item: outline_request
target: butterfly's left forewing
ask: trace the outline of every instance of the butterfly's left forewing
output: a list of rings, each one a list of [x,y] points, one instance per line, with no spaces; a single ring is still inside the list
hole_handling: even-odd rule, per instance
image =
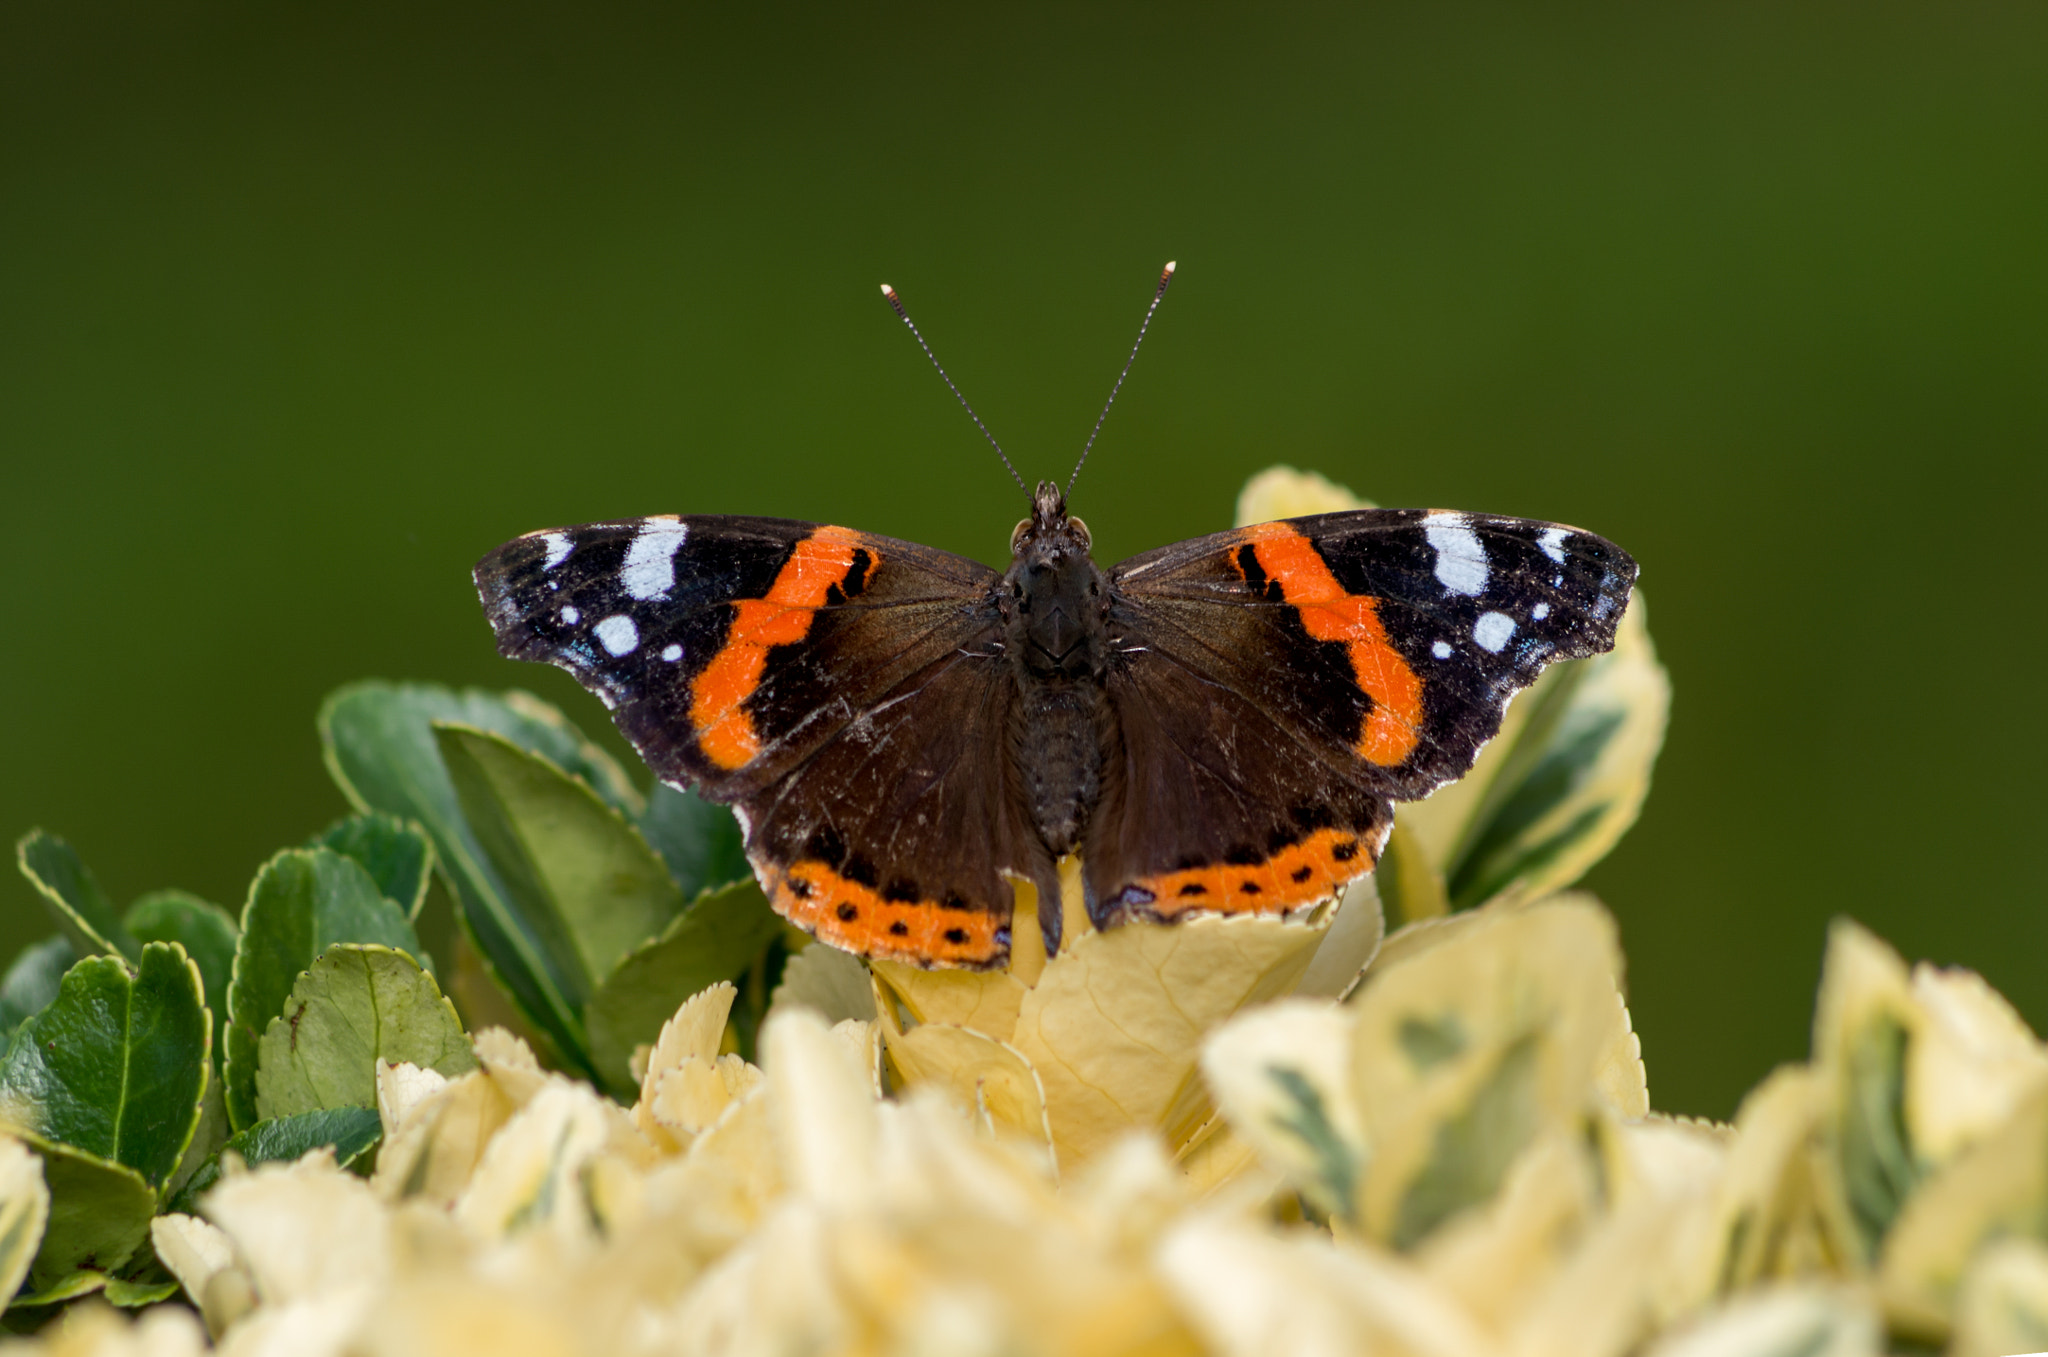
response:
[[[1106,802],[1084,850],[1091,899],[1103,921],[1122,914],[1166,918],[1189,912],[1281,912],[1311,902],[1368,870],[1391,822],[1391,801],[1417,799],[1468,770],[1482,745],[1498,731],[1507,702],[1549,663],[1608,650],[1637,573],[1633,561],[1605,538],[1540,521],[1417,510],[1362,510],[1256,525],[1181,543],[1125,561],[1112,572],[1111,628],[1117,655],[1107,684],[1124,733],[1118,800]]]

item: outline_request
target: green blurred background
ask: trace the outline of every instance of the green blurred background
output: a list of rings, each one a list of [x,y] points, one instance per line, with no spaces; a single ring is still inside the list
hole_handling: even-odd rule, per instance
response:
[[[1590,880],[1622,920],[1635,1010],[1659,1106],[1721,1116],[1774,1062],[1802,1055],[1826,920],[1852,912],[1913,955],[1973,966],[2048,1026],[2042,855],[2043,452],[2048,440],[2048,14],[2040,4],[1663,4],[855,9],[564,5],[133,6],[15,0],[0,11],[0,522],[9,618],[0,647],[0,830],[43,824],[73,840],[119,900],[172,883],[236,906],[258,861],[343,811],[319,763],[312,715],[327,689],[362,675],[532,687],[609,734],[600,706],[557,673],[497,659],[466,571],[494,543],[531,528],[660,511],[742,511],[830,519],[998,561],[1023,502],[876,293],[889,280],[1027,475],[1069,467],[1167,257],[1182,271],[1076,495],[1105,560],[1225,525],[1244,476],[1276,460],[1319,469],[1378,500],[1555,517],[1601,530],[1636,553],[1676,696],[1670,738],[1643,821]],[[48,931],[25,884],[0,884],[0,946]]]

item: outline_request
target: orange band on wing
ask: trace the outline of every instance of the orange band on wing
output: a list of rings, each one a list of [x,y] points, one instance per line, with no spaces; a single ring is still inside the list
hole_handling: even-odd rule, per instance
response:
[[[731,771],[744,765],[759,752],[760,741],[750,713],[742,706],[757,688],[765,668],[769,647],[802,641],[809,632],[816,609],[823,606],[832,587],[843,584],[854,562],[860,538],[848,529],[825,526],[798,543],[763,599],[738,600],[725,644],[693,681],[690,719],[703,752],[720,767]]]
[[[1304,841],[1278,851],[1261,863],[1246,865],[1223,864],[1162,874],[1133,883],[1154,895],[1154,902],[1144,907],[1153,915],[1169,921],[1190,913],[1247,914],[1280,914],[1329,898],[1345,883],[1370,872],[1374,864],[1373,846],[1356,832],[1322,828]]]
[[[890,900],[872,887],[847,879],[822,860],[801,860],[777,873],[769,897],[779,913],[820,940],[866,957],[901,961],[925,967],[940,965],[982,970],[1003,964],[1010,952],[1006,918],[975,908],[948,908],[934,900]]]
[[[1311,638],[1347,643],[1355,678],[1374,702],[1356,750],[1370,762],[1387,767],[1403,763],[1415,750],[1423,723],[1422,681],[1389,641],[1373,597],[1347,594],[1309,539],[1286,523],[1274,522],[1248,528],[1243,537],[1252,544],[1260,568],[1281,587],[1286,602],[1296,608]]]

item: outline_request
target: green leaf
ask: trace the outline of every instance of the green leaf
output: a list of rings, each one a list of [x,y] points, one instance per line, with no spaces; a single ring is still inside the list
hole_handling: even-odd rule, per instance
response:
[[[614,762],[550,707],[525,693],[458,692],[435,686],[365,682],[338,690],[323,706],[319,722],[327,766],[353,805],[416,820],[427,830],[456,900],[460,920],[499,986],[559,1060],[589,1074],[581,1015],[584,990],[573,986],[574,955],[550,953],[525,926],[464,817],[431,726],[440,720],[495,732],[585,781],[605,802],[630,819],[642,813],[643,802]]]
[[[651,1043],[682,1002],[715,982],[739,976],[778,934],[781,926],[754,879],[747,878],[700,897],[660,935],[627,955],[600,986],[586,1010],[592,1053],[607,1087],[625,1096],[635,1087],[627,1063],[636,1044]]]
[[[473,1051],[452,1006],[432,980],[409,956],[385,947],[352,945],[336,947],[317,960],[293,988],[283,1013],[271,1022],[260,1043],[256,1085],[258,1115],[271,1120],[324,1109],[376,1106],[375,1066],[379,1058],[394,1064],[404,1061],[453,1077],[477,1067]]]
[[[556,959],[565,996],[580,1005],[627,952],[657,935],[682,913],[685,901],[663,862],[631,825],[582,782],[500,736],[466,727],[436,724],[436,736],[467,821],[505,889],[521,926]]]
[[[211,1022],[203,1004],[198,970],[177,945],[154,943],[144,947],[135,973],[119,958],[95,957],[79,962],[66,974],[54,1003],[23,1024],[0,1064],[0,1121],[135,1170],[150,1185],[160,1184],[175,1170],[200,1120],[200,1102],[210,1071]]]
[[[359,862],[376,882],[385,897],[397,903],[415,920],[424,904],[434,864],[433,844],[424,831],[415,823],[374,810],[337,821],[310,842],[308,847],[325,847]]]
[[[1445,879],[1453,909],[1468,909],[1497,898],[1534,899],[1568,887],[1611,849],[1639,814],[1667,725],[1671,686],[1648,635],[1643,597],[1638,592],[1621,621],[1612,652],[1554,666],[1511,707],[1501,735],[1485,751],[1467,779],[1414,806],[1402,807],[1399,822],[1427,847]]]
[[[240,1131],[257,1120],[255,1093],[258,1041],[271,1020],[282,1013],[296,979],[334,944],[371,943],[402,949],[416,956],[421,952],[412,926],[399,905],[386,898],[362,865],[329,849],[290,849],[275,856],[258,874],[245,907],[228,999],[224,1073],[231,1126]]]
[[[638,825],[643,836],[662,857],[685,899],[692,899],[704,890],[716,889],[751,874],[738,821],[729,808],[707,801],[693,792],[657,782]]]
[[[266,1162],[295,1160],[316,1148],[333,1147],[338,1165],[346,1169],[364,1160],[382,1139],[381,1119],[376,1109],[351,1106],[318,1110],[259,1122],[231,1138],[212,1155],[165,1209],[195,1215],[199,1199],[220,1179],[222,1154],[232,1151],[251,1167]]]
[[[68,843],[42,830],[31,830],[17,845],[17,858],[20,871],[43,898],[53,918],[81,956],[101,954],[126,956],[131,962],[140,955],[140,945],[127,932],[108,897]]]
[[[24,948],[0,982],[0,1036],[10,1035],[27,1018],[45,1007],[56,998],[63,975],[78,958],[70,939],[57,935]]]
[[[141,943],[174,941],[182,945],[199,970],[203,983],[203,997],[214,1017],[214,1058],[217,1066],[224,1057],[223,1034],[227,1018],[227,989],[231,978],[239,931],[233,917],[223,908],[181,891],[165,890],[148,894],[132,904],[123,921],[132,935]]]
[[[130,1280],[115,1278],[106,1283],[103,1294],[106,1301],[120,1308],[138,1308],[167,1300],[179,1291],[179,1283],[174,1280]]]
[[[126,1264],[146,1237],[158,1198],[148,1182],[132,1168],[38,1136],[23,1137],[43,1159],[43,1171],[51,1196],[49,1223],[29,1279],[35,1298],[16,1303],[49,1303],[97,1288],[104,1280],[70,1281],[80,1271],[109,1274]],[[68,1292],[59,1283],[82,1287]]]
[[[41,1285],[32,1284],[9,1303],[8,1311],[54,1306],[98,1292],[108,1285],[109,1279],[105,1273],[94,1269],[78,1269]]]

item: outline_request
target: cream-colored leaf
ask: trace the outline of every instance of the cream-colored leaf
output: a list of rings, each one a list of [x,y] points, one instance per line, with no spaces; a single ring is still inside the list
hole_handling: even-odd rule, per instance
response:
[[[50,1195],[44,1176],[41,1157],[13,1136],[0,1135],[0,1297],[12,1298],[21,1287],[41,1245],[50,1211]]]
[[[647,1074],[655,1079],[693,1060],[709,1064],[719,1056],[723,1036],[732,1005],[737,995],[736,986],[722,980],[686,1000],[663,1026],[647,1062]]]
[[[835,1038],[817,1014],[801,1007],[775,1016],[763,1028],[762,1047],[767,1073],[774,1140],[783,1175],[794,1190],[825,1204],[857,1205],[869,1199],[876,1170],[877,1107],[869,1078],[845,1043]]]
[[[1288,993],[1299,980],[1330,926],[1328,910],[1302,923],[1255,917],[1206,917],[1166,927],[1138,924],[1073,937],[1022,1002],[1011,1043],[1040,1075],[1062,1164],[1078,1164],[1132,1127],[1156,1127],[1177,1147],[1211,1116],[1212,1105],[1196,1071],[1199,1047],[1207,1032],[1247,1005]]]
[[[436,1070],[405,1061],[392,1064],[380,1057],[375,1068],[377,1107],[384,1137],[389,1140],[418,1106],[448,1086],[450,1079]]]
[[[1957,1292],[1974,1257],[1987,1240],[2003,1235],[2048,1236],[2048,1085],[2037,1084],[1999,1129],[1929,1177],[1905,1203],[1884,1240],[1879,1265],[1879,1289],[1885,1312],[1895,1329],[1934,1342],[1946,1337],[1954,1314]]]
[[[1867,1305],[1852,1291],[1813,1285],[1769,1289],[1747,1295],[1704,1317],[1653,1346],[1646,1357],[1877,1357],[1883,1350],[1881,1325]]]
[[[1540,693],[1533,689],[1516,700],[1531,709],[1458,842],[1454,859],[1442,861],[1453,906],[1468,908],[1499,897],[1537,899],[1572,884],[1611,849],[1639,814],[1668,722],[1671,682],[1655,654],[1645,622],[1646,604],[1638,591],[1620,622],[1612,651],[1580,661]]]
[[[2000,1126],[2017,1103],[2048,1074],[2048,1053],[2010,1004],[1972,971],[1939,969],[1921,962],[1912,972],[1911,989],[1922,1018],[1907,1052],[1905,1118],[1916,1154],[1932,1162],[1942,1163]]]
[[[115,1311],[95,1301],[75,1305],[32,1343],[9,1342],[4,1349],[10,1356],[35,1357],[204,1357],[208,1350],[205,1338],[191,1312],[175,1306],[155,1306],[131,1321]]]
[[[1350,1212],[1369,1154],[1362,1109],[1357,1105],[1351,1074],[1354,1015],[1324,1002],[1286,999],[1243,1014],[1213,1033],[1202,1048],[1201,1068],[1217,1105],[1239,1137],[1328,1215]]]
[[[539,1072],[542,1066],[526,1041],[502,1026],[487,1026],[473,1035],[472,1042],[478,1060],[486,1066],[501,1069],[517,1069]]]
[[[1614,991],[1613,1017],[1595,1075],[1595,1082],[1602,1096],[1617,1115],[1631,1119],[1647,1116],[1651,1109],[1647,1080],[1647,1070],[1642,1057],[1640,1039],[1634,1030],[1625,999],[1617,986]]]
[[[1925,1172],[1904,1117],[1907,1049],[1921,1020],[1904,963],[1885,943],[1853,921],[1838,918],[1831,927],[1816,1011],[1813,1063],[1821,1075],[1823,1096],[1816,1174],[1818,1201],[1834,1247],[1855,1267],[1874,1264],[1885,1233]]]
[[[1544,1284],[1550,1282],[1599,1211],[1601,1190],[1595,1161],[1582,1139],[1559,1131],[1541,1139],[1520,1156],[1492,1200],[1445,1223],[1416,1251],[1415,1261],[1425,1274],[1494,1334],[1505,1335],[1516,1316],[1532,1306]]]
[[[1276,465],[1251,476],[1241,491],[1236,504],[1235,523],[1239,527],[1289,518],[1374,507],[1349,489],[1313,471],[1303,471],[1284,465]]]
[[[890,1066],[900,1084],[938,1088],[965,1114],[986,1119],[990,1127],[1024,1135],[1051,1149],[1052,1136],[1043,1087],[1029,1061],[1016,1049],[972,1029],[940,1023],[922,1023],[904,1031],[887,1012],[879,1026]]]
[[[1213,1351],[1224,1357],[1262,1357],[1283,1352],[1291,1357],[1349,1357],[1392,1352],[1407,1357],[1482,1357],[1503,1351],[1456,1302],[1419,1271],[1368,1248],[1341,1246],[1309,1234],[1281,1238],[1241,1221],[1207,1214],[1187,1218],[1170,1232],[1156,1254],[1156,1266],[1179,1303]]]
[[[1404,1247],[1414,1244],[1447,1217],[1490,1196],[1517,1155],[1546,1131],[1576,1125],[1593,1109],[1596,1072],[1611,1038],[1620,961],[1613,922],[1595,902],[1579,897],[1558,897],[1526,908],[1489,909],[1474,923],[1444,931],[1444,941],[1375,966],[1351,1007],[1356,1015],[1352,1080],[1374,1161],[1360,1184],[1358,1218],[1368,1234]]]
[[[696,1058],[665,1074],[643,1099],[640,1110],[647,1115],[643,1120],[636,1111],[636,1123],[646,1133],[648,1119],[668,1133],[672,1146],[680,1149],[716,1122],[727,1108],[764,1079],[762,1072],[736,1055],[726,1055],[711,1063]]]
[[[1746,1097],[1738,1113],[1715,1198],[1716,1255],[1702,1261],[1701,1284],[1733,1292],[1768,1279],[1785,1279],[1813,1271],[1830,1259],[1817,1204],[1812,1150],[1827,1097],[1819,1074],[1802,1065],[1778,1068]]]
[[[151,1221],[151,1240],[157,1257],[199,1307],[210,1332],[217,1336],[242,1317],[255,1302],[253,1282],[236,1257],[232,1240],[224,1231],[204,1220],[184,1214],[166,1213]]]
[[[379,1152],[372,1184],[381,1199],[390,1202],[416,1197],[443,1206],[450,1206],[467,1186],[491,1138],[519,1107],[488,1068],[460,1076],[407,1110],[405,1118],[389,1130]]]
[[[324,1148],[291,1163],[262,1164],[250,1172],[226,1175],[204,1198],[202,1212],[230,1238],[266,1307],[337,1294],[375,1293],[390,1277],[389,1213],[365,1181],[336,1167],[332,1151]]]
[[[868,966],[858,957],[828,945],[810,945],[790,957],[769,1004],[771,1014],[792,1006],[810,1007],[832,1024],[847,1019],[874,1021],[875,1006]]]
[[[579,1181],[582,1168],[612,1140],[612,1117],[620,1110],[585,1085],[562,1083],[546,1088],[499,1129],[490,1139],[467,1187],[454,1204],[454,1219],[476,1239],[494,1239],[534,1229],[546,1229],[560,1238],[581,1239],[595,1227],[585,1211]]]
[[[1348,994],[1359,982],[1365,970],[1372,964],[1384,939],[1385,926],[1376,873],[1352,882],[1342,897],[1332,923],[1293,992],[1294,996],[1340,998]]]
[[[873,1001],[878,1011],[892,1001],[900,1004],[911,1022],[938,1023],[969,1028],[1000,1041],[1009,1040],[1015,1031],[1018,1014],[1029,989],[1007,971],[976,972],[960,970],[926,969],[895,962],[879,961],[872,963]]]
[[[1962,1287],[1950,1357],[2008,1357],[2012,1354],[2048,1352],[2048,1246],[2037,1239],[2004,1239],[1988,1244],[1972,1265]]]

